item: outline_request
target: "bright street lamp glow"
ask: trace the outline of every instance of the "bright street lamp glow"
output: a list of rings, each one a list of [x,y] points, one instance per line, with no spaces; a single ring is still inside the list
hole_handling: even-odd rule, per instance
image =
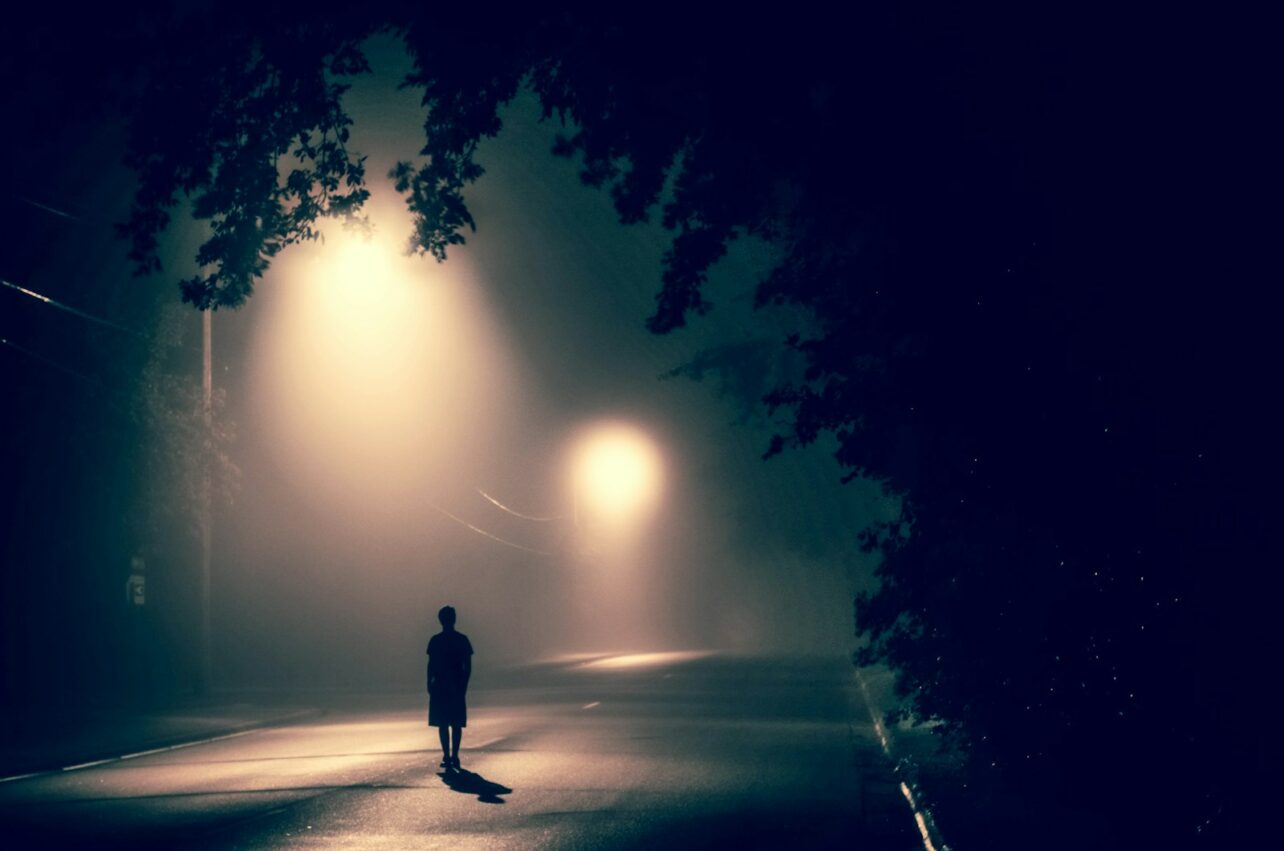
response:
[[[489,315],[482,283],[465,256],[454,256],[447,265],[406,256],[396,236],[405,225],[395,213],[380,217],[378,206],[372,210],[373,238],[333,226],[324,241],[298,246],[276,263],[256,305],[255,339],[249,369],[254,418],[267,437],[272,459],[308,499],[342,516],[408,530],[422,527],[428,496],[474,486],[478,464],[488,463],[522,392],[505,342]]]
[[[607,423],[592,428],[581,440],[575,454],[573,483],[577,513],[587,513],[612,523],[638,518],[653,508],[659,496],[662,482],[662,465],[659,451],[651,439],[635,427],[621,423]]]

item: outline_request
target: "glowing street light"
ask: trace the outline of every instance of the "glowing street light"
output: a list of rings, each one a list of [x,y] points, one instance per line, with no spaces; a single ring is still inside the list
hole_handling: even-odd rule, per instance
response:
[[[522,398],[522,372],[509,356],[507,341],[489,313],[483,281],[462,252],[444,265],[404,254],[398,235],[404,226],[404,211],[376,204],[368,207],[375,230],[371,236],[334,227],[324,242],[302,246],[274,267],[272,286],[263,289],[251,352],[250,393],[255,412],[282,469],[307,498],[346,516],[410,531],[420,528],[426,497],[475,483],[473,470],[514,420],[512,409]]]
[[[629,423],[607,422],[590,427],[578,440],[573,456],[571,484],[577,525],[582,510],[588,512],[593,518],[613,527],[629,524],[642,519],[654,509],[661,492],[663,467],[659,450],[649,436]]]
[[[654,641],[657,616],[664,594],[664,580],[655,570],[655,539],[646,533],[659,507],[664,483],[664,463],[659,445],[644,431],[631,423],[611,419],[588,425],[570,443],[566,473],[574,507],[576,559],[574,589],[581,642],[601,648],[636,650]]]

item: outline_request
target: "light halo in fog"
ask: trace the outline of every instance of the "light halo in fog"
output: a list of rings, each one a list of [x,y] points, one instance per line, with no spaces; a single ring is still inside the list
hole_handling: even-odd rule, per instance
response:
[[[593,424],[578,436],[573,454],[572,471],[572,486],[577,518],[588,517],[614,525],[642,519],[652,511],[658,502],[663,485],[663,464],[660,451],[654,440],[637,426],[621,421],[606,421]]]

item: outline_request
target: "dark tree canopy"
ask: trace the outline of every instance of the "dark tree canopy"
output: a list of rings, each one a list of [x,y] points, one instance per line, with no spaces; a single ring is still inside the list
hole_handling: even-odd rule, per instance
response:
[[[350,121],[339,102],[347,86],[334,80],[370,70],[349,27],[334,20],[300,21],[291,16],[265,21],[259,12],[252,31],[228,31],[223,38],[207,38],[208,22],[199,17],[184,22],[153,54],[145,93],[133,114],[127,163],[139,174],[139,186],[129,219],[120,230],[132,240],[131,256],[140,273],[159,271],[157,235],[167,227],[180,192],[191,198],[191,216],[209,222],[210,235],[195,258],[204,271],[181,284],[182,298],[202,310],[241,306],[276,254],[287,245],[318,237],[314,225],[320,216],[356,218],[369,193],[364,187],[364,162],[347,151]]]
[[[566,13],[526,10],[487,18],[394,5],[326,14],[213,9],[175,15],[145,60],[130,127],[130,160],[141,180],[127,226],[141,270],[154,269],[156,240],[181,194],[211,231],[196,260],[207,271],[181,285],[183,298],[203,310],[242,304],[273,257],[288,244],[313,237],[318,216],[358,217],[365,197],[362,162],[349,151],[343,79],[366,70],[360,44],[376,30],[403,36],[415,68],[404,84],[423,91],[426,145],[392,172],[414,220],[413,248],[442,260],[475,226],[464,192],[484,171],[474,158],[480,141],[501,131],[500,109],[526,86],[563,130],[553,154],[577,159],[584,182],[609,192],[623,224],[658,216],[672,233],[650,329],[670,333],[709,308],[702,285],[734,239],[771,241],[781,260],[752,286],[759,302],[801,305],[817,319],[814,336],[781,340],[807,361],[806,381],[774,389],[763,402],[792,416],[767,454],[834,434],[844,474],[876,477],[905,498],[900,518],[866,531],[867,547],[883,551],[880,589],[855,601],[862,662],[889,662],[912,713],[940,720],[971,757],[973,788],[989,789],[992,775],[1023,791],[1036,820],[1059,808],[1090,814],[1065,843],[1131,842],[1142,828],[1156,841],[1218,843],[1243,825],[1242,773],[1256,765],[1263,734],[1229,723],[1228,693],[1251,688],[1262,638],[1259,578],[1267,530],[1254,512],[1266,419],[1259,368],[1265,348],[1250,252],[1236,250],[1256,232],[1231,198],[1249,159],[1222,158],[1224,134],[1237,139],[1249,94],[1222,85],[1229,75],[1253,73],[1251,50],[1228,66],[1216,28],[1202,28],[1197,55],[1178,50],[1193,23],[1019,8],[964,11],[924,6],[758,16],[618,10]],[[1103,776],[1130,787],[1102,791]]]

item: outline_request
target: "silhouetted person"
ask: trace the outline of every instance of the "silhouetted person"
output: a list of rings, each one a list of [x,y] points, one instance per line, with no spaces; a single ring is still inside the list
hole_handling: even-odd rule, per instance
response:
[[[427,646],[427,689],[429,696],[428,725],[438,727],[443,756],[441,767],[448,771],[460,768],[459,753],[463,729],[466,725],[466,710],[465,695],[471,673],[471,659],[473,649],[468,638],[455,630],[456,614],[454,607],[445,606],[438,613],[443,630],[431,638]]]

